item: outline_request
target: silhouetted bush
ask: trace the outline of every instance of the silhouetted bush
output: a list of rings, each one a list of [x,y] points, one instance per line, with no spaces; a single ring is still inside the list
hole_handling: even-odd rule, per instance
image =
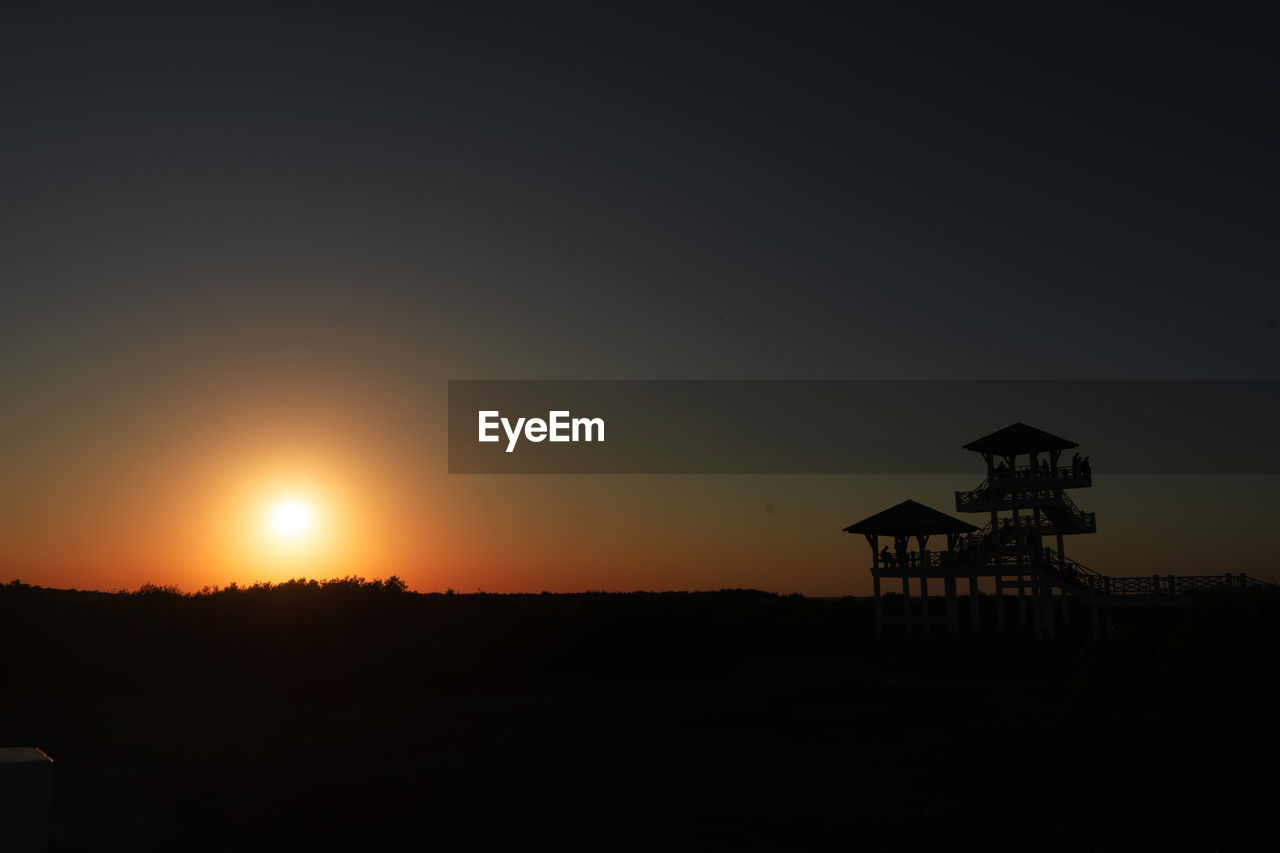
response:
[[[611,594],[518,595],[410,593],[401,579],[373,580],[349,576],[322,581],[304,579],[205,589],[193,594],[149,583],[133,593],[75,592],[11,584],[0,588],[0,638],[12,652],[4,661],[5,676],[60,692],[239,693],[329,695],[337,693],[428,690],[441,683],[506,675],[605,675],[659,671],[676,672],[718,666],[736,652],[798,643],[831,649],[871,632],[849,629],[853,621],[868,626],[869,609],[851,599],[830,601],[779,596],[752,590]]]

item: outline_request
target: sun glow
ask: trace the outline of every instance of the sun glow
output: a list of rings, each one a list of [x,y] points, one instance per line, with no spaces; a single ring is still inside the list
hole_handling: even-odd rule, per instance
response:
[[[298,499],[287,499],[273,505],[268,516],[268,528],[277,539],[293,542],[307,538],[314,528],[315,514],[310,504]]]
[[[199,524],[192,523],[191,544],[185,552],[198,562],[188,584],[278,582],[298,577],[325,578],[357,573],[367,577],[405,573],[398,551],[401,534],[391,535],[390,524],[400,518],[385,473],[390,466],[363,451],[378,442],[359,436],[343,436],[325,441],[308,438],[306,432],[291,432],[282,438],[229,440],[218,455],[207,454],[208,475],[200,484],[204,509]]]

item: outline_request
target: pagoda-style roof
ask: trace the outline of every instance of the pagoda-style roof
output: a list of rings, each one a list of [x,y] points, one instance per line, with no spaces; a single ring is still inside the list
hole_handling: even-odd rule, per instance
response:
[[[1077,443],[1018,422],[965,445],[963,449],[1005,456],[1047,451],[1064,450],[1079,447]]]
[[[937,534],[966,533],[978,530],[975,526],[912,500],[907,500],[845,528],[844,532],[892,536],[917,536]]]

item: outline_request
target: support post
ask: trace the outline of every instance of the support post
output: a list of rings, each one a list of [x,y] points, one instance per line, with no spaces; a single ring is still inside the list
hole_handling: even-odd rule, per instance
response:
[[[1005,607],[1002,576],[996,576],[996,602],[997,624],[997,631],[1003,633],[1005,630]]]
[[[1027,618],[1026,583],[1025,578],[1021,573],[1018,577],[1019,586],[1018,591],[1019,627],[1025,629],[1028,623]]]
[[[912,626],[912,619],[909,583],[908,579],[905,575],[901,577],[902,585],[903,611],[903,617],[904,631],[910,635]]]
[[[947,630],[951,633],[958,633],[958,615],[957,584],[955,577],[950,577],[945,579],[946,600],[947,614]]]
[[[880,577],[876,574],[873,578],[874,602],[875,632],[877,636],[883,633]]]
[[[1043,596],[1042,584],[1038,575],[1032,575],[1031,592],[1031,611],[1034,635],[1038,640],[1043,636],[1043,608],[1041,600]]]
[[[981,627],[980,601],[978,585],[978,581],[976,576],[969,576],[970,620],[972,631],[976,633],[980,631]]]
[[[1047,575],[1042,575],[1040,581],[1043,585],[1042,598],[1042,603],[1044,610],[1044,623],[1045,633],[1048,638],[1052,638],[1056,635],[1055,624],[1053,586],[1051,578]]]
[[[929,634],[931,630],[930,622],[929,603],[927,581],[927,577],[923,576],[919,577],[920,586],[922,629],[924,634]]]

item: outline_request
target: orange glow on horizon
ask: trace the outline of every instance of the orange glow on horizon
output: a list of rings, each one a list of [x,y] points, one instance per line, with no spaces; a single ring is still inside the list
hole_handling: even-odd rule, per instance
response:
[[[383,452],[386,444],[345,423],[332,421],[290,431],[275,425],[248,434],[211,436],[218,447],[181,479],[190,504],[180,529],[172,530],[171,541],[182,561],[176,572],[178,584],[196,589],[206,584],[277,582],[296,577],[338,577],[350,574],[372,577],[404,573],[404,555],[408,549],[397,518],[410,495],[388,474],[401,466]]]

